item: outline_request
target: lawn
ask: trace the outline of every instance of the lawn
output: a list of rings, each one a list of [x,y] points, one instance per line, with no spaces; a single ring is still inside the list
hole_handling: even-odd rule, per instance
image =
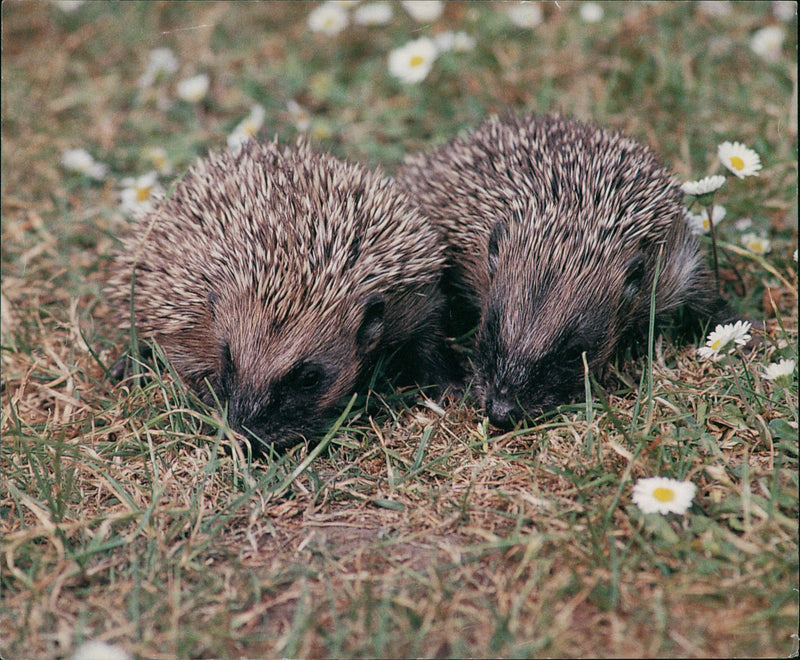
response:
[[[798,654],[798,372],[772,379],[767,365],[797,358],[797,16],[783,3],[559,3],[446,3],[441,14],[415,18],[397,1],[386,23],[364,26],[363,2],[331,13],[329,34],[314,29],[319,3],[128,2],[102,3],[6,2],[2,4],[2,443],[0,602],[3,659],[67,658],[86,640],[102,640],[140,658],[373,657],[784,657]],[[103,287],[131,211],[210,150],[221,150],[247,119],[266,137],[290,143],[303,133],[317,147],[391,173],[409,152],[432,147],[489,115],[508,110],[560,112],[628,133],[654,148],[682,181],[727,175],[715,197],[721,282],[734,310],[762,325],[755,342],[715,361],[700,358],[696,347],[655,333],[643,355],[620,357],[605,380],[586,379],[587,397],[511,432],[493,430],[472,398],[437,400],[382,384],[359,395],[325,436],[281,454],[254,459],[240,448],[218,413],[198,403],[158,357],[144,364],[142,376],[116,384],[107,371],[131,340],[115,326]],[[691,481],[697,492],[686,514],[643,513],[630,498],[636,480],[655,475]],[[437,39],[440,49],[423,80],[405,83],[389,72],[389,53],[420,38]],[[720,164],[717,148],[723,141],[740,142],[758,153],[763,167],[754,177],[735,178]],[[194,99],[181,82],[200,74],[199,89]],[[700,237],[710,264],[710,236]]]

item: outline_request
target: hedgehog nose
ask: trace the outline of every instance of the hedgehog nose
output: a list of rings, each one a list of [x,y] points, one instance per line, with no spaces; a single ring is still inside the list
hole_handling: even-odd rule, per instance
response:
[[[491,424],[502,429],[509,429],[513,427],[516,421],[520,419],[521,415],[521,410],[517,405],[506,398],[495,396],[486,401],[486,410]]]
[[[249,436],[253,434],[247,432],[246,427],[251,429],[259,417],[260,408],[257,404],[251,397],[242,395],[238,393],[234,393],[230,398],[228,404],[228,421],[232,428],[245,435]]]

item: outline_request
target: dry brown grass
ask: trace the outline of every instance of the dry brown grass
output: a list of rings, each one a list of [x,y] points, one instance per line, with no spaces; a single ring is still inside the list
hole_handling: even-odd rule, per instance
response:
[[[442,25],[472,31],[480,40],[472,60],[449,59],[419,88],[404,90],[385,78],[384,52],[423,29],[399,18],[390,28],[332,41],[309,37],[304,22],[309,7],[286,3],[237,7],[216,3],[88,6],[69,17],[42,3],[3,4],[2,269],[2,654],[4,658],[65,658],[84,639],[106,639],[143,658],[227,657],[658,656],[681,657],[784,656],[797,652],[797,378],[785,388],[760,378],[762,365],[797,349],[797,279],[790,248],[796,243],[796,132],[791,117],[796,64],[788,59],[764,70],[739,44],[770,19],[755,5],[740,6],[729,19],[710,19],[686,6],[606,7],[608,19],[594,34],[578,21],[573,6],[545,6],[546,22],[533,36],[509,29],[493,8],[449,4]],[[727,367],[697,362],[692,348],[656,342],[652,391],[638,385],[647,360],[620,362],[617,388],[593,390],[592,409],[580,403],[518,432],[497,435],[468,400],[437,404],[390,388],[358,400],[321,455],[292,479],[310,447],[254,462],[230,448],[230,433],[211,412],[197,406],[161,366],[139,383],[113,384],[104,371],[127,340],[112,327],[102,292],[107,260],[122,226],[113,179],[94,185],[65,173],[57,164],[63,149],[83,145],[111,165],[116,177],[143,171],[142,148],[163,142],[180,169],[223,137],[246,111],[248,95],[266,104],[272,134],[294,137],[284,101],[300,97],[337,153],[391,166],[405,149],[424,147],[500,106],[559,108],[627,129],[662,150],[681,176],[705,175],[717,138],[743,140],[760,150],[766,167],[759,179],[730,186],[729,213],[770,231],[774,248],[764,261],[732,249],[730,259],[743,276],[747,292],[735,302],[758,319],[770,313],[769,293],[781,301],[777,318],[768,317],[765,342]],[[198,117],[178,107],[162,113],[134,87],[152,47],[173,47],[187,76],[197,68],[213,73],[211,102]],[[629,500],[632,480],[656,473],[690,479],[699,486],[694,508],[686,517],[643,516]],[[736,244],[736,232],[726,224],[723,239]],[[700,57],[714,38],[719,54]]]

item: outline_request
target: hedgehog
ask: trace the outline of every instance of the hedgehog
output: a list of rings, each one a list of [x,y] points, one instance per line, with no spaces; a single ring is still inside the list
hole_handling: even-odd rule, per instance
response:
[[[315,150],[302,141],[293,147],[250,139],[241,149],[212,153],[189,170],[151,213],[135,221],[114,259],[108,285],[109,300],[119,312],[119,325],[129,328],[132,307],[138,336],[159,345],[182,380],[207,404],[227,407],[227,421],[258,449],[289,447],[319,432],[341,406],[342,401],[360,388],[380,358],[394,356],[409,381],[437,385],[445,380],[441,323],[444,299],[439,283],[446,249],[438,231],[385,174]]]
[[[652,150],[624,135],[572,119],[549,115],[492,116],[477,128],[425,153],[407,156],[394,179],[444,233],[448,246],[445,288],[457,321],[477,327],[473,352],[474,387],[492,425],[505,429],[569,401],[582,390],[584,379],[583,354],[591,371],[601,374],[611,359],[636,342],[648,327],[653,285],[656,281],[655,310],[659,324],[679,315],[685,324],[725,318],[727,309],[685,219],[682,190]]]

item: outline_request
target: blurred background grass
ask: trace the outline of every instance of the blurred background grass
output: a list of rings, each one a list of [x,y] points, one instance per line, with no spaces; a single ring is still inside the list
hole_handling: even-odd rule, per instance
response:
[[[359,26],[347,5],[348,26],[332,37],[310,29],[308,19],[319,3],[5,2],[2,6],[2,207],[3,597],[4,657],[64,657],[81,640],[102,636],[144,657],[525,655],[748,656],[796,654],[797,594],[797,376],[783,390],[751,377],[769,357],[796,355],[797,131],[796,13],[784,17],[785,3],[600,3],[601,20],[586,22],[579,2],[538,3],[542,20],[532,28],[516,26],[508,11],[520,3],[446,3],[440,16],[418,22],[396,1],[387,25]],[[728,181],[715,200],[728,210],[717,231],[724,242],[741,248],[742,222],[771,240],[771,252],[729,251],[721,265],[740,271],[745,290],[731,276],[725,285],[735,307],[776,331],[761,353],[732,372],[698,366],[690,351],[664,346],[653,419],[633,416],[636,388],[584,419],[581,405],[527,433],[493,439],[469,405],[452,404],[443,418],[398,398],[361,407],[320,460],[287,490],[279,489],[308,449],[251,466],[217,450],[225,435],[197,412],[176,383],[157,374],[143,389],[115,390],[92,355],[111,362],[127,339],[110,326],[102,290],[107,262],[127,221],[119,207],[122,180],[154,169],[147,149],[163,147],[173,172],[158,176],[164,187],[207,150],[218,149],[257,103],[266,110],[262,134],[292,142],[303,132],[319,147],[391,172],[407,152],[432,146],[504,109],[562,112],[627,132],[656,149],[682,180],[720,172],[715,149],[722,140],[742,141],[762,156],[761,176]],[[685,520],[642,519],[621,492],[631,474],[659,471],[702,479],[703,503]],[[405,84],[388,74],[388,53],[416,38],[466,31],[475,47],[439,54],[423,82]],[[62,153],[81,147],[109,168],[100,182],[61,167]],[[139,82],[154,48],[172,49],[178,69],[143,88]],[[176,83],[196,74],[208,74],[210,90],[197,105],[179,100]],[[783,30],[784,40],[768,58],[752,49],[753,36],[767,26]],[[764,298],[771,293],[781,298],[777,321]]]

